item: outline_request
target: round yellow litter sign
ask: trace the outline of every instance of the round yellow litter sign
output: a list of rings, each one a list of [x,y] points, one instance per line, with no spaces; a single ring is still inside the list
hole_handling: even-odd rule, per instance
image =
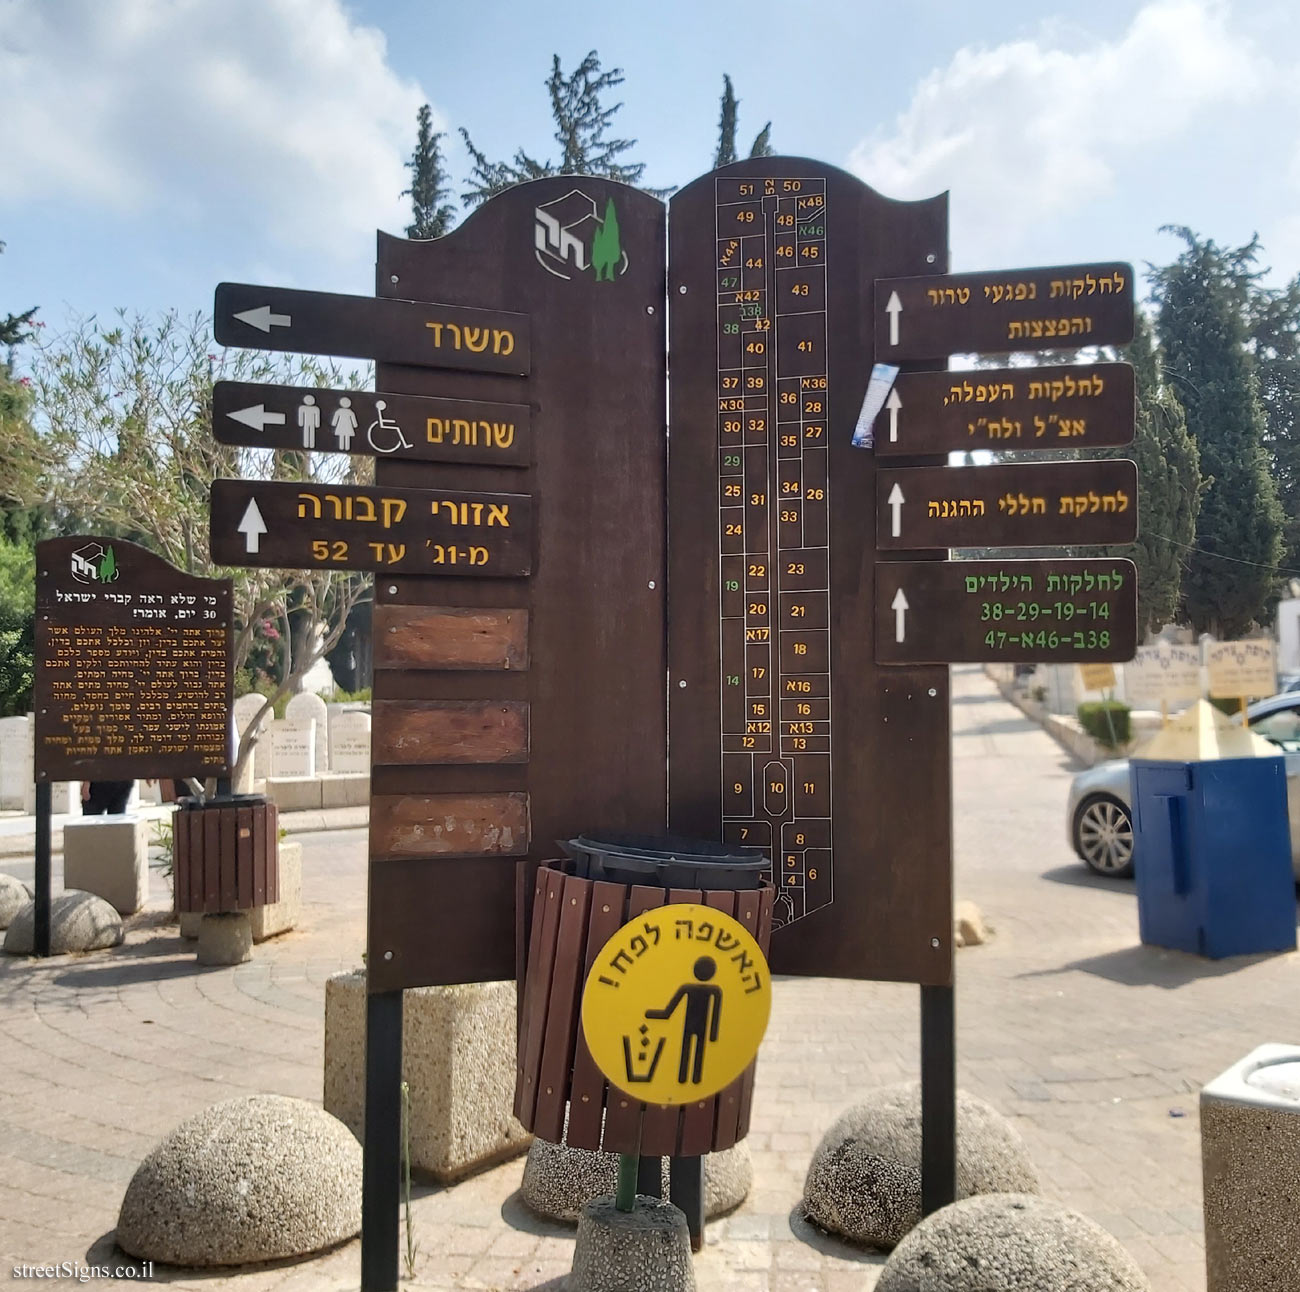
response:
[[[596,1064],[613,1085],[643,1102],[678,1106],[714,1095],[733,1082],[755,1058],[770,1012],[770,981],[766,961],[754,937],[734,918],[715,909],[696,904],[674,904],[651,909],[619,929],[600,951],[585,984],[581,1013],[584,1036]]]

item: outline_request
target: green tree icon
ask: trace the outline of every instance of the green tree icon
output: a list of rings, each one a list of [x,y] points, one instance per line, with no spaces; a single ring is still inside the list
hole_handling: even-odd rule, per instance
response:
[[[618,220],[613,198],[607,201],[604,219],[594,236],[592,246],[592,265],[597,281],[614,281],[615,271],[623,256]]]
[[[117,575],[117,570],[113,550],[110,546],[99,564],[99,581],[103,583],[114,581]]]

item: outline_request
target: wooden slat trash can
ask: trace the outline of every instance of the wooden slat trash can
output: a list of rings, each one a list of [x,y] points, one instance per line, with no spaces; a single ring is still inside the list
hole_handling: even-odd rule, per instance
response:
[[[275,804],[260,795],[240,795],[202,800],[182,798],[173,817],[173,871],[175,908],[178,913],[214,914],[243,911],[279,901],[278,816]]]
[[[612,836],[599,840],[577,839],[565,845],[572,857],[543,863],[536,875],[527,962],[521,996],[515,1116],[540,1139],[580,1148],[655,1157],[693,1157],[731,1147],[748,1133],[755,1065],[715,1097],[682,1107],[645,1104],[610,1085],[596,1067],[580,1030],[579,1007],[585,979],[603,944],[621,925],[651,909],[674,902],[708,905],[736,918],[754,935],[765,955],[769,949],[774,889],[760,877],[768,860],[759,852],[706,841],[640,836]]]

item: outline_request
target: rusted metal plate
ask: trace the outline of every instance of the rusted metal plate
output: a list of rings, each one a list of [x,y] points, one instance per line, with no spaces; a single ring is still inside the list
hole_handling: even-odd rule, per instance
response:
[[[1065,349],[1101,345],[1124,345],[1132,340],[1134,332],[1134,274],[1130,264],[1108,263],[1044,267],[934,277],[928,275],[877,280],[874,285],[874,333],[876,362],[943,357],[954,353]]]
[[[531,456],[531,410],[527,405],[416,397],[392,393],[272,385],[223,381],[215,384],[213,394],[213,433],[220,443],[269,449],[345,453],[442,462],[459,462],[497,466],[527,466]]]
[[[489,794],[373,795],[370,804],[370,856],[375,861],[393,858],[459,856],[522,856],[528,851],[529,839],[527,793]]]
[[[905,716],[892,710],[893,676],[874,662],[876,457],[850,443],[875,353],[871,304],[874,281],[946,266],[946,200],[892,203],[842,171],[803,159],[773,158],[743,162],[698,180],[672,197],[670,225],[671,438],[669,444],[669,811],[673,830],[768,849],[780,895],[771,955],[773,972],[947,984],[953,966],[941,938],[950,921],[950,764],[947,668],[909,669],[913,699]],[[740,1109],[724,1099],[719,1121],[737,1126]]]
[[[1083,461],[999,464],[986,466],[881,468],[876,474],[876,546],[883,550],[965,547],[1016,547],[1125,544],[1136,540],[1138,528],[1137,466],[1123,458]]]
[[[213,560],[234,566],[285,568],[336,568],[481,577],[517,577],[530,573],[533,547],[532,499],[521,494],[397,489],[368,486],[321,486],[301,483],[218,478],[211,488],[210,535]]]
[[[1122,446],[1132,442],[1135,430],[1135,386],[1132,366],[1125,363],[1097,364],[900,373],[874,425],[874,451],[881,456],[910,456],[980,449],[1040,452]]]
[[[372,625],[375,669],[478,670],[519,670],[528,668],[528,611],[521,609],[419,607],[379,604],[373,608]]]
[[[381,295],[427,296],[449,304],[491,307],[530,316],[532,369],[526,383],[506,376],[379,365],[377,388],[415,396],[531,405],[534,451],[528,469],[376,459],[376,477],[381,487],[480,491],[513,490],[534,497],[535,560],[528,580],[402,576],[376,579],[376,610],[397,606],[526,611],[530,667],[516,670],[377,668],[376,696],[466,700],[501,696],[529,704],[530,750],[528,763],[376,766],[373,793],[529,793],[533,844],[523,866],[518,906],[526,922],[532,899],[531,870],[554,852],[554,841],[595,829],[654,832],[664,829],[664,566],[663,491],[666,411],[664,205],[646,194],[601,179],[565,177],[518,186],[485,204],[449,236],[425,243],[380,236],[376,282]],[[479,856],[462,862],[386,862],[371,867],[370,990],[513,976],[524,958],[525,921],[515,929],[514,862]],[[415,877],[416,869],[460,865],[464,883],[454,890]],[[392,867],[404,868],[411,887],[401,911],[387,890]],[[385,717],[375,712],[373,746],[383,745]],[[612,203],[620,254],[609,259]],[[396,954],[387,962],[376,950],[381,941]]]
[[[1097,559],[930,562],[887,562],[876,567],[876,658],[880,663],[1129,661],[1137,647],[1136,567],[1128,560]]]
[[[188,576],[146,549],[120,539],[87,535],[41,541],[37,546],[34,707],[35,711],[35,779],[41,781],[223,775],[230,767],[229,717],[232,694],[232,582]]]
[[[441,764],[514,763],[526,761],[529,749],[528,703],[496,700],[432,701],[376,701],[372,710],[372,764]]]
[[[396,364],[525,375],[530,367],[530,329],[527,317],[496,310],[458,307],[419,301],[333,294],[245,284],[223,283],[217,286],[214,304],[214,337],[219,344],[247,348],[372,359]]]

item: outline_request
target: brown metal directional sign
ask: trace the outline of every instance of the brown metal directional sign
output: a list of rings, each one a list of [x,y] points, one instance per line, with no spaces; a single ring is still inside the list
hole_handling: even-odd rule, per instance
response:
[[[413,301],[333,294],[224,282],[215,289],[214,336],[219,344],[249,348],[373,359],[404,365],[523,375],[530,369],[530,332],[526,315]]]
[[[530,573],[532,546],[532,499],[527,495],[357,486],[324,486],[306,483],[224,479],[214,481],[211,496],[211,547],[213,559],[226,565],[283,568],[340,568],[382,570],[389,573],[486,577],[518,577]]]
[[[1010,270],[988,273],[882,279],[875,282],[875,321],[876,359],[883,362],[940,357],[955,353],[1058,349],[1130,342],[1134,332],[1134,276],[1131,266],[1123,262]]]
[[[147,549],[117,538],[83,536],[41,541],[37,546],[35,654],[35,771],[37,781],[224,775],[230,766],[232,580],[189,576]]]
[[[1023,547],[1069,545],[1109,545],[1133,542],[1137,534],[1137,465],[1124,458],[1037,464],[1005,464],[971,467],[923,467],[880,469],[876,474],[878,548],[887,550],[965,547]]]
[[[527,466],[531,457],[531,409],[523,404],[420,397],[402,394],[279,386],[250,383],[218,382],[214,388],[213,429],[216,440],[226,444],[270,449],[361,454],[401,459],[519,467]]]
[[[1132,442],[1135,426],[1134,369],[1127,363],[985,369],[961,372],[921,371],[899,373],[874,426],[874,448],[877,455],[918,455],[982,449],[1012,449],[1019,452],[1122,446]]]
[[[1043,662],[1128,661],[1136,650],[1136,569],[1131,561],[1110,559],[1077,560],[1047,560],[887,562],[877,565],[876,602],[876,660],[883,664],[979,662]]]

